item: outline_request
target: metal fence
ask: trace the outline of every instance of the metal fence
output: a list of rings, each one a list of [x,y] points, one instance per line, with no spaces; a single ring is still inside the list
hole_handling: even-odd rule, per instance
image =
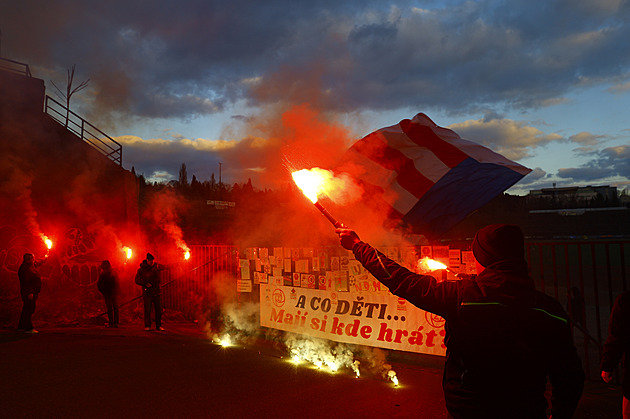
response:
[[[609,241],[531,242],[526,243],[526,253],[531,275],[538,289],[560,301],[570,315],[574,340],[584,365],[588,379],[595,380],[599,378],[599,363],[602,347],[607,335],[608,320],[615,298],[628,288],[628,270],[630,263],[630,240]],[[196,318],[200,312],[207,309],[216,287],[223,281],[236,281],[239,267],[239,249],[233,246],[192,245],[189,270],[180,272],[166,271],[163,281],[164,287],[163,304],[165,308],[177,310],[189,318]],[[236,283],[229,283],[230,287],[236,287]]]
[[[602,346],[606,339],[609,316],[615,299],[621,293],[627,289],[628,271],[630,264],[630,241],[623,240],[613,241],[599,241],[543,242],[526,242],[526,254],[532,275],[538,289],[559,300],[566,309],[571,318],[574,340],[582,358],[588,379],[597,379],[600,373],[599,368]]]
[[[234,246],[204,245],[193,245],[191,249],[191,259],[186,262],[187,268],[176,271],[170,270],[164,271],[162,305],[166,308],[180,311],[187,319],[197,319],[199,315],[210,306],[218,288],[226,284],[236,290],[236,276],[238,272],[238,248]]]

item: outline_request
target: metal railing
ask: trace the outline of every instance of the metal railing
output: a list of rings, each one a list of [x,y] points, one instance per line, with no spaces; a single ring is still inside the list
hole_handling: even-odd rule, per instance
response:
[[[45,102],[45,108],[44,112],[76,135],[118,165],[122,166],[122,146],[113,139],[91,124],[70,110],[65,106],[47,95]]]
[[[599,365],[603,346],[608,334],[608,322],[613,303],[617,296],[628,289],[628,269],[630,265],[630,240],[600,241],[534,242],[526,243],[526,254],[530,269],[530,273],[538,289],[555,298],[564,306],[571,319],[574,340],[579,351],[588,379],[599,379]]]
[[[29,77],[32,77],[28,64],[23,63],[8,59],[0,57],[0,70],[7,71],[22,75]]]

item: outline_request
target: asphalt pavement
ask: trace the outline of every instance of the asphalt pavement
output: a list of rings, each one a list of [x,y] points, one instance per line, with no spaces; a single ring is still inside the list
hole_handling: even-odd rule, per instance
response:
[[[166,332],[144,331],[141,325],[125,325],[116,329],[97,327],[47,328],[33,335],[0,329],[0,418],[248,418],[252,417],[297,418],[361,418],[404,417],[442,419],[447,418],[441,386],[442,359],[414,354],[388,352],[386,360],[400,381],[398,387],[381,374],[367,372],[358,378],[352,370],[343,369],[334,373],[326,368],[319,369],[307,363],[295,364],[284,347],[268,339],[253,339],[244,344],[224,347],[215,343],[194,323],[165,324]],[[588,381],[575,418],[621,418],[621,391],[620,386]]]

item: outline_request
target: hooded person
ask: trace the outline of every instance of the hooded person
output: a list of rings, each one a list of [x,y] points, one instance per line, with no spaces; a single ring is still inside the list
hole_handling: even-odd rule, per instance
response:
[[[18,270],[18,276],[20,284],[20,293],[23,305],[18,324],[18,331],[22,331],[28,333],[39,333],[34,328],[32,322],[32,316],[35,311],[37,299],[40,292],[42,284],[40,275],[36,268],[44,262],[44,260],[36,261],[33,254],[26,252],[23,256],[23,261]]]
[[[113,270],[109,260],[103,260],[100,266],[99,275],[97,282],[97,287],[103,296],[106,306],[108,318],[108,327],[115,328],[119,326],[119,295],[120,291],[119,284],[119,279],[117,273]]]
[[[505,262],[520,265],[526,264],[524,257],[524,237],[521,229],[517,225],[497,224],[493,224],[480,229],[476,234],[472,244],[472,250],[477,262],[484,267],[488,267],[499,262]]]
[[[420,309],[436,314],[445,319],[445,333],[446,359],[443,377],[443,386],[446,408],[452,418],[546,418],[549,410],[555,419],[572,417],[582,393],[585,375],[573,341],[566,313],[558,301],[537,290],[528,273],[527,263],[524,257],[524,240],[522,230],[516,225],[494,224],[480,229],[475,236],[472,247],[479,273],[473,278],[439,282],[433,276],[417,274],[393,261],[360,239],[354,231],[346,228],[337,229],[342,247],[352,251],[357,260],[395,295],[404,298]],[[551,400],[547,401],[545,394],[548,378],[552,385]]]
[[[155,262],[155,258],[151,253],[147,253],[146,257],[141,263],[135,275],[135,284],[142,286],[142,293],[144,308],[144,320],[145,330],[149,331],[151,328],[151,308],[154,307],[156,330],[163,331],[161,319],[162,312],[161,299],[161,278],[160,271],[165,270],[165,266]]]

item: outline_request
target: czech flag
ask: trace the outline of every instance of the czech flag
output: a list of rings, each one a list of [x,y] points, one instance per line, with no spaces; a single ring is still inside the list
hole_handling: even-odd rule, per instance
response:
[[[461,221],[469,214],[509,188],[532,170],[502,156],[479,144],[463,139],[452,130],[438,126],[423,113],[419,113],[411,120],[405,119],[396,125],[380,129],[355,142],[347,152],[341,170],[349,173],[362,184],[370,201],[387,209],[389,217],[414,232],[430,237],[435,237],[447,231]]]

